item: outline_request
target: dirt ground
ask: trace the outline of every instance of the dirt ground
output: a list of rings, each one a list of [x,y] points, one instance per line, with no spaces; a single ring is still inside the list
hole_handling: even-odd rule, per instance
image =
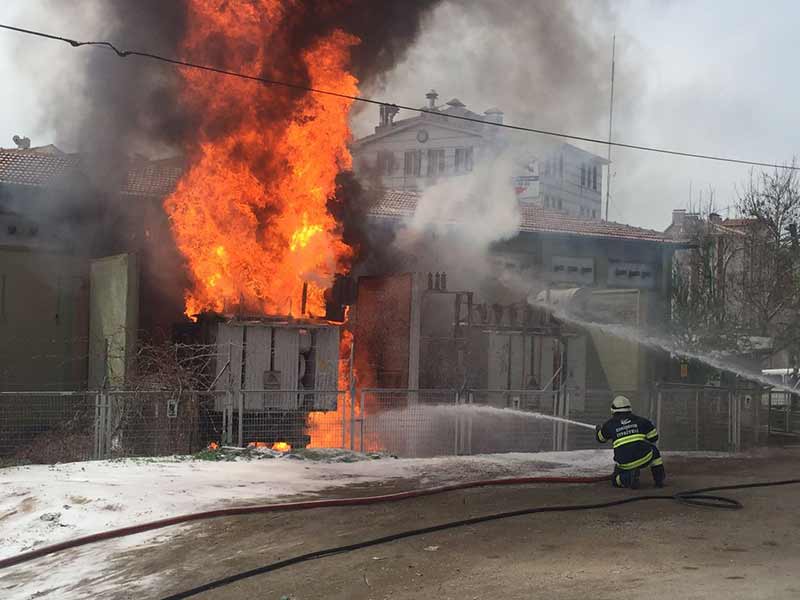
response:
[[[723,492],[742,501],[744,510],[734,511],[688,507],[671,501],[650,501],[600,510],[522,516],[398,541],[321,559],[240,580],[190,597],[205,599],[415,599],[584,599],[656,598],[763,599],[800,597],[800,484],[782,487]],[[164,597],[313,550],[353,543],[395,532],[481,515],[535,506],[586,503],[652,493],[649,473],[643,473],[644,490],[614,490],[607,484],[526,486],[476,489],[383,505],[228,518],[186,528],[165,544],[130,551],[112,561],[123,566],[129,581],[168,570],[155,597]],[[750,457],[689,459],[667,458],[670,491],[729,484],[800,477],[800,450],[774,450]],[[364,495],[411,488],[416,482],[404,481],[348,489],[348,495]],[[124,588],[107,598],[143,597],[126,594]]]

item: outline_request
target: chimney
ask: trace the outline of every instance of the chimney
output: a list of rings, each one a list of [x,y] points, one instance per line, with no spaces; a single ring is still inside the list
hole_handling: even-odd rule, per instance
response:
[[[438,98],[438,93],[432,88],[425,96],[428,101],[428,109],[436,109],[436,101]]]
[[[378,128],[383,127],[394,125],[393,121],[399,110],[397,106],[390,104],[381,104],[379,107],[379,123]]]
[[[674,209],[672,213],[672,225],[681,231],[683,228],[686,220],[687,210],[685,209]]]
[[[31,140],[27,137],[22,137],[17,135],[13,135],[13,140],[18,149],[22,150],[26,150],[30,149],[31,145]]]
[[[495,123],[502,124],[503,120],[504,114],[499,108],[494,107],[487,109],[484,113],[487,121]]]

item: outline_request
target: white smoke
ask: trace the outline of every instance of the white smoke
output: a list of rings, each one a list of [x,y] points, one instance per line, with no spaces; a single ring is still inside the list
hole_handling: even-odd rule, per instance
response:
[[[485,157],[477,163],[474,171],[465,175],[448,178],[425,189],[421,194],[413,218],[398,232],[395,242],[396,249],[404,255],[414,257],[416,270],[445,270],[450,274],[460,274],[461,285],[474,285],[488,274],[490,250],[492,244],[514,237],[519,232],[520,220],[519,205],[514,188],[512,174],[512,162],[506,153]]]
[[[517,234],[520,222],[519,208],[512,180],[511,163],[505,155],[484,162],[473,172],[463,176],[449,178],[426,189],[419,201],[409,228],[416,232],[430,231],[440,234],[455,234],[466,239],[470,244],[486,250],[491,243],[510,238]]]

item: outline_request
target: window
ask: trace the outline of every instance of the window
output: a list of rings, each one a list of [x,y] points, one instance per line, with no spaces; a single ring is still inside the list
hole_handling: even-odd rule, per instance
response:
[[[551,174],[551,160],[547,159],[545,163],[545,175],[548,176]]]
[[[563,158],[563,154],[559,154],[559,177],[563,179],[564,163]]]
[[[586,257],[569,257],[553,256],[551,259],[551,281],[570,283],[580,283],[590,285],[595,283],[594,276],[594,258]]]
[[[377,165],[378,171],[380,175],[391,175],[395,169],[395,160],[393,152],[383,151],[378,151]]]
[[[592,182],[592,186],[593,190],[597,191],[598,189],[598,169],[597,165],[594,165],[593,168]]]
[[[444,149],[429,149],[427,155],[427,175],[430,177],[445,173],[445,153]]]
[[[547,195],[545,195],[544,198],[544,207],[546,208],[550,208],[550,197]]]
[[[586,167],[583,163],[580,170],[581,174],[581,187],[586,187]]]
[[[608,283],[609,287],[651,289],[656,286],[655,275],[655,271],[652,265],[644,263],[625,262],[613,259],[609,259]]]
[[[563,204],[561,199],[559,198],[557,201],[557,205],[559,210],[562,210],[563,208]]]
[[[597,218],[597,212],[596,210],[592,210],[592,218]]]
[[[455,148],[455,172],[471,172],[473,169],[473,148]]]
[[[421,172],[422,150],[414,150],[412,151],[406,151],[404,157],[404,175],[409,176],[420,176]]]

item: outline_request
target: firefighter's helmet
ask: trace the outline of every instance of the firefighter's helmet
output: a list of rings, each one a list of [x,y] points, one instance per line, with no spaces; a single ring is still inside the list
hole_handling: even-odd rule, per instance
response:
[[[615,397],[612,402],[611,407],[611,412],[616,413],[631,412],[632,410],[630,401],[627,397],[619,395]]]

